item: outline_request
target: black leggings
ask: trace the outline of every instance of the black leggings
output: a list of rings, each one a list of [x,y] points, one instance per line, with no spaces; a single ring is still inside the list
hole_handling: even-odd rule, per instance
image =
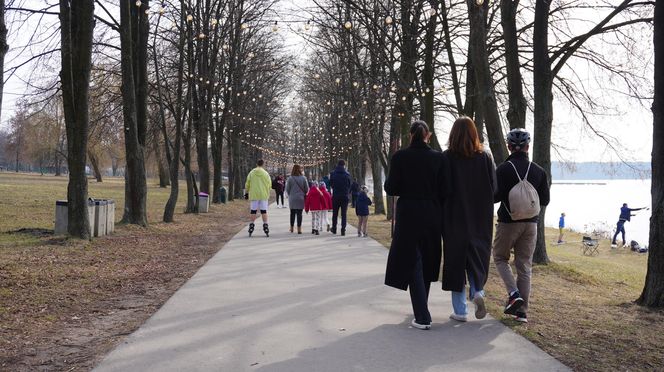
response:
[[[281,197],[281,205],[284,206],[284,193],[282,192],[277,192],[276,195],[276,204],[279,205],[279,201]]]
[[[301,209],[291,209],[290,212],[290,227],[294,226],[295,219],[297,216],[297,226],[301,228],[302,222],[302,214],[303,210]]]

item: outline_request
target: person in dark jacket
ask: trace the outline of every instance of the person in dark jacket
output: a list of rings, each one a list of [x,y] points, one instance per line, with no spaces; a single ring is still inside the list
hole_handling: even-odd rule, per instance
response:
[[[330,183],[332,190],[333,213],[332,218],[332,225],[331,232],[336,235],[337,231],[337,225],[339,210],[341,210],[341,235],[344,237],[347,223],[347,211],[348,207],[351,182],[351,177],[345,168],[345,160],[339,160],[337,165],[330,175]]]
[[[510,190],[524,178],[535,188],[539,197],[540,206],[548,205],[550,198],[548,177],[542,168],[528,159],[530,135],[525,129],[517,128],[509,132],[507,138],[508,148],[511,154],[504,163],[497,167],[496,176],[498,188],[493,201],[501,203],[498,212],[498,222],[493,247],[493,255],[495,266],[505,285],[509,297],[503,313],[515,316],[517,321],[527,322],[527,312],[530,289],[533,256],[537,237],[537,223],[539,219],[539,214],[531,218],[513,221],[510,215],[510,207],[508,198]],[[512,248],[515,256],[514,262],[517,272],[516,282],[509,263]]]
[[[276,197],[276,202],[277,208],[285,208],[284,200],[285,182],[284,178],[282,175],[278,175],[273,181],[272,185],[272,189],[276,190],[275,191]],[[281,206],[279,203],[280,199],[281,201]]]
[[[625,222],[631,221],[631,217],[636,215],[631,214],[631,212],[640,210],[647,209],[646,207],[640,208],[629,208],[627,203],[623,203],[620,214],[619,219],[617,223],[617,228],[612,240],[612,248],[616,248],[616,240],[619,233],[622,233],[622,245],[626,247],[625,230],[624,226]]]
[[[369,213],[369,208],[372,204],[371,200],[368,196],[368,189],[366,186],[362,186],[359,191],[355,205],[356,213],[358,217],[358,237],[367,237],[367,228]]]
[[[351,184],[350,191],[352,199],[351,200],[351,205],[354,209],[355,207],[358,196],[360,192],[360,187],[359,183],[355,180],[353,180]]]
[[[443,152],[445,160],[445,191],[443,207],[443,270],[442,289],[452,291],[452,303],[454,311],[449,318],[464,322],[467,320],[467,308],[465,291],[466,277],[469,284],[469,296],[475,305],[475,317],[482,320],[486,315],[483,289],[488,276],[493,230],[494,194],[496,187],[495,168],[491,156],[484,151],[474,121],[467,117],[460,117],[454,123],[450,132],[447,151]]]
[[[431,149],[427,144],[431,134],[426,123],[422,121],[415,121],[410,128],[411,142],[408,148],[397,151],[390,160],[389,172],[384,187],[388,196],[399,196],[395,213],[395,228],[386,266],[385,284],[398,289],[409,290],[414,314],[411,326],[420,329],[429,329],[431,325],[431,316],[428,309],[428,298],[430,283],[438,280],[441,260],[441,221],[442,213],[441,204],[443,188],[443,154]]]

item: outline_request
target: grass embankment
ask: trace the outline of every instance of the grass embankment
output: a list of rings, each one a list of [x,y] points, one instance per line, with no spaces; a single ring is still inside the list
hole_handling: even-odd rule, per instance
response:
[[[159,189],[152,180],[148,185],[148,228],[116,225],[116,233],[89,242],[53,236],[55,199],[66,199],[67,178],[9,173],[0,173],[0,370],[89,370],[126,335],[135,330],[243,226],[247,207],[244,200],[222,205],[212,205],[210,213],[197,215],[182,213],[185,195],[181,191],[174,224],[159,223],[170,189]],[[124,180],[108,177],[103,183],[89,182],[90,196],[98,198],[111,198],[116,200],[116,220],[120,221],[124,199]]]
[[[626,249],[611,249],[609,240],[600,241],[599,255],[591,257],[582,254],[581,233],[567,232],[565,236],[566,243],[558,246],[554,243],[558,236],[558,229],[547,229],[548,253],[552,262],[548,265],[536,265],[533,270],[532,290],[528,324],[517,323],[502,313],[506,292],[493,264],[490,269],[489,280],[486,286],[488,308],[491,315],[530,340],[568,366],[576,370],[663,370],[664,360],[664,312],[648,310],[633,304],[643,288],[647,264],[647,255],[634,253]],[[371,215],[368,225],[368,234],[388,248],[390,244],[390,222],[383,216]],[[357,220],[353,210],[349,210],[349,221],[356,226]],[[452,309],[432,309],[440,315]]]

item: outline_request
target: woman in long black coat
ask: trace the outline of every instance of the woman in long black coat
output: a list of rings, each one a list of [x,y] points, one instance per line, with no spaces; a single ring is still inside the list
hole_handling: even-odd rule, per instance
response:
[[[490,258],[493,223],[493,195],[496,189],[495,168],[491,157],[483,149],[474,122],[469,117],[460,117],[455,122],[450,132],[448,148],[443,154],[445,163],[445,191],[443,209],[443,289],[452,291],[452,300],[454,312],[450,317],[455,320],[466,321],[467,311],[465,292],[466,277],[470,287],[470,297],[476,305],[475,317],[479,319],[484,318],[486,314],[483,289],[487,279]]]
[[[415,317],[411,323],[414,328],[430,329],[431,317],[427,306],[430,283],[438,280],[440,268],[441,252],[441,206],[443,166],[442,153],[432,150],[427,144],[431,134],[425,122],[416,120],[411,126],[411,143],[409,147],[398,151],[392,156],[388,176],[385,183],[385,189],[388,195],[399,196],[395,213],[396,223],[387,263],[385,284],[403,290],[409,289]]]

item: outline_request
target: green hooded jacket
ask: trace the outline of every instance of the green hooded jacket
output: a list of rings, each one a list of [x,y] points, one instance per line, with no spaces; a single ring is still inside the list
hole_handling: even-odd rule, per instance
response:
[[[248,174],[247,179],[245,185],[246,192],[250,193],[249,194],[249,200],[268,200],[270,193],[272,181],[269,174],[261,167],[256,167]]]

